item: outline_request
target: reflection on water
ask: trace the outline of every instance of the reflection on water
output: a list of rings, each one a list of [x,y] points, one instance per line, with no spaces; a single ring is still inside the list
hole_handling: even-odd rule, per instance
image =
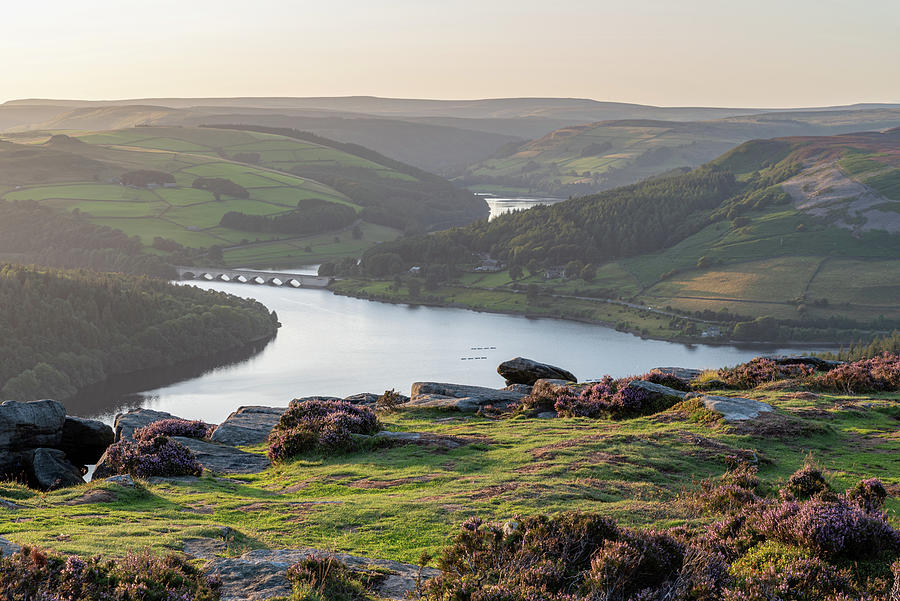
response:
[[[546,205],[553,205],[565,199],[557,198],[512,198],[485,197],[485,201],[488,205],[490,209],[489,220],[493,220],[498,216],[510,212],[530,209],[537,206]]]
[[[337,296],[325,290],[290,289],[221,282],[204,282],[190,284],[255,298],[277,313],[283,325],[276,338],[257,353],[234,359],[227,365],[210,370],[209,365],[185,372],[168,372],[153,381],[127,377],[117,386],[100,387],[66,403],[69,412],[109,420],[121,409],[141,406],[166,411],[188,418],[219,422],[240,405],[286,405],[292,398],[314,395],[346,396],[361,392],[381,392],[392,387],[407,394],[413,381],[428,380],[498,387],[504,384],[495,367],[502,361],[519,355],[559,365],[586,381],[607,374],[622,376],[644,372],[657,366],[712,367],[740,363],[764,351],[757,347],[690,345],[643,339],[602,326],[550,319],[534,319],[445,308],[411,307]],[[764,352],[801,352],[797,349],[768,349]]]

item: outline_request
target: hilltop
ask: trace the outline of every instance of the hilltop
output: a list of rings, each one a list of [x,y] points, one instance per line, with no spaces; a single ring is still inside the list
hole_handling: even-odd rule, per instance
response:
[[[492,158],[472,164],[456,179],[470,187],[536,194],[550,194],[561,197],[587,194],[628,184],[673,170],[696,167],[751,139],[792,136],[829,135],[870,130],[884,130],[900,125],[900,108],[864,108],[859,110],[836,110],[809,112],[769,113],[700,121],[685,121],[638,119],[608,121],[560,128],[536,140],[519,145],[510,144]]]
[[[510,215],[418,239],[414,238],[376,246],[365,253],[360,274],[372,277],[418,265],[428,285],[414,284],[404,293],[402,283],[391,287],[374,282],[340,283],[338,291],[388,300],[415,297],[421,302],[452,303],[476,308],[602,321],[652,337],[767,340],[840,340],[895,328],[900,324],[900,306],[896,301],[900,286],[900,229],[896,217],[900,209],[900,128],[888,132],[751,141],[698,169]],[[500,262],[500,268],[485,264],[485,256]]]
[[[180,127],[139,127],[112,131],[28,132],[10,135],[0,143],[0,198],[7,203],[33,202],[43,207],[76,215],[83,220],[137,237],[149,252],[176,253],[181,260],[219,248],[226,263],[266,266],[356,255],[373,243],[397,237],[401,230],[465,223],[487,214],[483,202],[442,179],[363,148],[346,146],[320,137],[312,140],[260,132]],[[125,186],[125,175],[155,173],[159,179]]]

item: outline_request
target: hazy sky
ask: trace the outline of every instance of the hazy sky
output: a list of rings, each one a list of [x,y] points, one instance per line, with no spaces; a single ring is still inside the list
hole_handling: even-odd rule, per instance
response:
[[[870,102],[900,102],[900,0],[545,0],[37,0],[1,0],[0,101],[25,97],[100,99],[179,96],[286,96],[365,95],[435,98],[469,98],[531,96],[580,97],[651,104],[784,107]]]

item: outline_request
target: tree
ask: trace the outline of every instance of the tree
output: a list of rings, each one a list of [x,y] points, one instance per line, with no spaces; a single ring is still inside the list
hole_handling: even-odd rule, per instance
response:
[[[596,276],[596,267],[592,264],[586,264],[581,271],[580,277],[587,282],[593,281]]]
[[[410,298],[418,298],[421,292],[421,284],[419,280],[414,278],[412,278],[407,281],[407,286]]]
[[[359,225],[355,225],[352,230],[352,235],[353,239],[358,240],[359,240],[363,238],[363,233]]]
[[[523,276],[523,270],[520,264],[513,264],[508,268],[509,275],[512,280],[520,280]]]

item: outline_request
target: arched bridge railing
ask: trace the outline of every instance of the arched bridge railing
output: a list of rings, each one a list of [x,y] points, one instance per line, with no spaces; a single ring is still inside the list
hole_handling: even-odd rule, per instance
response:
[[[220,268],[196,267],[176,267],[179,279],[184,280],[219,281],[235,283],[277,286],[288,286],[296,288],[302,288],[306,287],[321,288],[327,287],[331,282],[331,278],[312,275],[250,270],[240,270]]]

